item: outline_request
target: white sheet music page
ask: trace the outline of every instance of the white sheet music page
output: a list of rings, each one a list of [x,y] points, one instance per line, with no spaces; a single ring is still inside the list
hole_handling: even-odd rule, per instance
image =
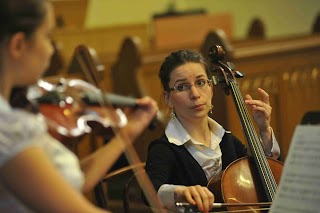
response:
[[[283,171],[276,196],[271,208],[270,213],[311,213],[320,212],[320,125],[298,125],[295,130],[284,166]]]

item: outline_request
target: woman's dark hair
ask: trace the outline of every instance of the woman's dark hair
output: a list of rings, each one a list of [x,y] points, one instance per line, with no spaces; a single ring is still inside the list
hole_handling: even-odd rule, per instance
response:
[[[8,36],[10,36],[17,32],[24,32],[27,37],[31,37],[33,33],[41,24],[46,14],[46,10],[45,6],[46,0],[0,0],[0,18],[1,22],[0,27],[0,42]]]
[[[173,52],[165,58],[165,59],[161,66],[159,74],[159,77],[161,81],[164,91],[168,91],[169,89],[170,74],[177,67],[190,62],[197,63],[201,63],[205,68],[207,76],[210,77],[210,70],[206,61],[206,60],[202,55],[202,54],[193,50],[179,50],[174,52]]]
[[[0,18],[1,22],[0,27],[0,44],[6,39],[11,37],[14,34],[18,32],[23,32],[27,38],[31,38],[33,34],[42,23],[44,21],[46,14],[46,9],[45,5],[48,0],[0,0]],[[11,92],[10,103],[13,107],[24,108],[31,111],[35,111],[33,107],[30,103],[26,98],[26,88],[14,88]]]

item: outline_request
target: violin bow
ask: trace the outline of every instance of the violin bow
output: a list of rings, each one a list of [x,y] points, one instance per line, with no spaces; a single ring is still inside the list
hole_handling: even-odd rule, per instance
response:
[[[91,56],[87,47],[83,45],[79,45],[75,50],[75,56],[77,61],[81,67],[81,68],[84,73],[85,77],[99,89],[103,94],[106,92],[104,87],[103,87],[98,79],[97,70],[94,64]],[[166,212],[157,196],[156,192],[149,178],[146,173],[144,168],[138,167],[133,169],[134,173],[138,182],[150,205],[154,208],[153,211],[162,212]],[[118,129],[111,126],[112,129],[115,135],[119,135],[122,142],[126,146],[124,153],[130,165],[140,164],[141,162],[137,153],[133,146],[129,141],[129,139],[122,134]],[[106,106],[108,106],[109,101],[104,98]]]

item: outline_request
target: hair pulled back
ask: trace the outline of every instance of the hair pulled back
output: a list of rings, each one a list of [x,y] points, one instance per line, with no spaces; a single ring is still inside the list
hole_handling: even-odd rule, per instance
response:
[[[0,43],[6,38],[14,34],[14,33],[21,32],[25,33],[26,37],[30,37],[33,33],[41,24],[46,14],[45,3],[48,1],[44,0],[0,0],[0,18],[1,22],[0,27]]]
[[[202,54],[196,51],[192,50],[179,50],[174,52],[173,52],[165,58],[165,59],[160,68],[159,77],[161,81],[164,91],[168,91],[169,89],[170,73],[176,68],[184,64],[192,62],[193,63],[199,63],[203,65],[206,71],[207,76],[210,77],[210,71],[207,63],[205,58],[202,55]]]

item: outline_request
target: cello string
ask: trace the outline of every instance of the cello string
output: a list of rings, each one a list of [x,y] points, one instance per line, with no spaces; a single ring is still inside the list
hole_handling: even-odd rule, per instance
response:
[[[260,171],[261,171],[270,195],[270,198],[273,200],[275,190],[274,185],[272,181],[274,181],[273,176],[270,170],[270,168],[266,160],[260,141],[252,124],[253,124],[250,119],[248,111],[246,106],[243,100],[239,87],[235,87],[237,86],[233,84],[232,85],[237,94],[237,98],[242,111],[246,114],[245,118],[246,118],[247,125],[250,132],[249,132],[252,136],[254,139],[252,146],[253,145],[256,152],[256,155],[258,163],[260,167]]]
[[[270,172],[268,174],[268,167],[270,171],[269,164],[267,164],[261,144],[256,141],[260,141],[259,140],[250,118],[239,88],[236,83],[233,79],[229,79],[229,80],[233,94],[235,103],[236,103],[237,109],[239,113],[242,124],[244,129],[242,130],[246,130],[248,131],[244,131],[248,141],[248,145],[249,145],[253,153],[252,153],[256,162],[258,168],[261,168],[257,171],[259,171],[260,176],[263,180],[264,185],[268,193],[267,195],[272,201],[273,199],[273,194],[274,194],[272,190],[275,189],[271,186],[274,185],[269,182],[273,180],[271,180],[270,177]]]
[[[265,170],[265,174],[268,179],[269,189],[270,187],[270,196],[273,202],[277,188],[277,185],[273,175],[266,157],[265,156],[264,151],[262,146],[262,142],[259,137],[259,139],[256,140],[256,147],[257,145],[260,151],[260,155],[259,155],[261,160],[262,160],[263,167]],[[247,113],[248,113],[246,105],[244,104],[245,109]],[[255,133],[255,134],[257,138],[256,130]]]
[[[248,113],[246,113],[246,109],[241,95],[235,84],[236,83],[231,83],[231,86],[234,92],[237,106],[238,106],[241,116],[243,124],[248,131],[247,134],[249,142],[256,141],[257,139],[257,135],[256,137],[255,131],[251,130],[253,129],[252,123],[249,120]],[[256,143],[249,143],[249,145],[252,145],[253,150],[257,157],[260,157],[259,152],[260,151],[258,146],[256,146]]]
[[[257,165],[260,169],[258,170],[260,173],[264,181],[266,189],[269,193],[270,197],[272,197],[272,193],[270,185],[270,179],[266,169],[267,169],[266,160],[264,157],[264,152],[262,158],[262,148],[258,142],[257,144],[258,138],[251,121],[246,107],[245,106],[241,93],[238,86],[233,82],[231,82],[231,88],[232,88],[236,103],[239,111],[242,116],[241,118],[247,132],[245,132],[248,136],[249,144],[253,152],[253,156],[256,157]]]
[[[262,146],[255,130],[252,122],[250,119],[248,111],[246,106],[243,100],[239,87],[233,82],[231,82],[231,86],[233,90],[237,105],[239,108],[240,113],[242,114],[242,118],[244,118],[243,123],[247,129],[248,131],[248,136],[251,141],[251,145],[254,153],[257,158],[256,159],[261,172],[268,191],[269,191],[270,198],[273,200],[275,194],[276,188],[276,186],[275,181],[268,163],[267,163]]]

